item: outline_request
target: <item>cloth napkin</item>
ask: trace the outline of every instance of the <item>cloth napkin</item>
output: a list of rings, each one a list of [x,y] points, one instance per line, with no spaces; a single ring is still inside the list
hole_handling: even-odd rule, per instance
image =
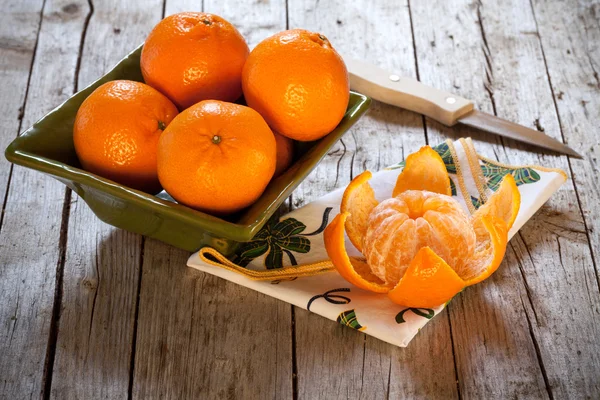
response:
[[[442,311],[445,305],[434,308],[409,308],[392,303],[385,294],[377,294],[359,289],[342,278],[335,270],[312,276],[271,281],[255,281],[241,274],[205,263],[196,252],[188,259],[188,266],[222,278],[300,307],[400,347],[405,347],[427,322]],[[442,157],[450,175],[452,194],[469,213],[473,213],[495,191],[506,174],[512,174],[517,182],[521,197],[521,206],[516,220],[509,234],[510,239],[568,178],[562,170],[533,166],[510,166],[493,161],[477,154],[470,139],[460,139],[454,142],[448,140],[434,148]],[[236,264],[246,268],[259,271],[326,261],[328,257],[323,242],[322,234],[329,221],[339,213],[339,206],[345,188],[340,188],[316,200],[277,219],[272,219],[251,242],[244,243],[231,259]],[[404,165],[404,161],[373,174],[370,183],[379,202],[390,197],[396,180]],[[350,255],[360,255],[347,238],[346,247]]]

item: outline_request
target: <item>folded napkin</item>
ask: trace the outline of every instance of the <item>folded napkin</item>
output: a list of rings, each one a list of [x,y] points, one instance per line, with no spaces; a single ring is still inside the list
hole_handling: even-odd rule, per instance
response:
[[[286,278],[259,282],[233,270],[243,267],[250,271],[266,271],[277,274],[278,269],[298,265],[314,264],[318,273],[320,265],[326,267],[328,258],[321,233],[338,212],[344,188],[340,188],[278,219],[272,219],[252,241],[243,244],[228,263],[236,268],[223,268],[196,253],[189,258],[188,266],[220,277],[308,310],[398,346],[405,347],[428,321],[443,310],[444,305],[434,308],[409,308],[393,304],[385,294],[378,294],[362,290],[347,282],[329,265],[328,272],[296,278]],[[516,220],[509,234],[510,239],[567,179],[567,175],[561,170],[534,166],[511,166],[498,163],[477,154],[470,139],[461,139],[455,142],[447,141],[434,148],[441,156],[451,177],[452,194],[469,213],[473,213],[498,187],[505,174],[514,175],[521,197],[521,206]],[[370,182],[378,201],[390,198],[397,178],[405,163],[401,162],[374,174]],[[361,255],[346,238],[346,247],[350,255]]]

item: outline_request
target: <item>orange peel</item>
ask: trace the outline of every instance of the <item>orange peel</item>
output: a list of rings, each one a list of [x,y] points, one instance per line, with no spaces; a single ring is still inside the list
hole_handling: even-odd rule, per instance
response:
[[[450,266],[429,247],[422,247],[414,258],[403,276],[397,286],[387,294],[394,303],[424,308],[435,307],[446,302],[463,289],[466,285],[465,283]]]
[[[451,196],[451,192],[450,179],[443,160],[439,154],[429,146],[424,146],[418,151],[408,156],[405,161],[405,166],[402,172],[398,177],[391,197],[394,197],[408,190],[424,190]]]
[[[352,180],[344,192],[340,207],[340,213],[349,213],[345,225],[346,231],[349,238],[353,245],[360,251],[362,251],[362,238],[366,232],[368,219],[370,213],[374,207],[378,205],[374,192],[368,181],[372,176],[371,171],[365,171]]]
[[[475,220],[474,229],[477,233],[479,229],[478,225],[480,221],[489,238],[482,238],[478,235],[477,245],[475,254],[471,257],[470,270],[475,272],[470,275],[464,274],[461,276],[465,281],[468,286],[478,283],[486,279],[498,269],[503,259],[506,250],[508,239],[508,229],[506,223],[501,219],[494,217],[487,217]]]
[[[349,257],[346,251],[344,231],[344,226],[350,213],[345,212],[337,215],[324,231],[324,241],[327,252],[338,272],[343,277],[349,282],[360,288],[378,293],[389,293],[390,287],[385,286],[381,280],[371,273],[365,262],[359,259]]]
[[[407,158],[406,168],[397,179],[394,197],[378,204],[368,181],[372,174],[367,171],[355,178],[344,193],[340,212],[324,231],[324,241],[327,252],[338,272],[349,282],[362,289],[379,293],[386,293],[393,302],[410,307],[436,307],[448,301],[465,287],[481,282],[495,272],[501,263],[507,247],[508,231],[515,221],[520,205],[520,195],[513,177],[507,174],[498,189],[481,208],[470,217],[450,195],[449,178],[440,156],[427,146]],[[350,257],[346,252],[345,233],[366,258]]]
[[[485,216],[491,216],[503,219],[506,223],[508,230],[512,227],[517,216],[520,206],[520,193],[514,178],[511,174],[507,174],[502,180],[497,191],[473,214],[473,218],[476,219]]]

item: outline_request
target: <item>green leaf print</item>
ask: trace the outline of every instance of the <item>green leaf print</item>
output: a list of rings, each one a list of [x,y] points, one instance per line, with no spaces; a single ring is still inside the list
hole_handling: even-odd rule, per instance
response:
[[[473,196],[471,196],[471,202],[475,208],[476,209],[477,209],[483,204],[480,199]]]
[[[447,143],[443,143],[433,148],[441,157],[447,169],[448,173],[456,174],[456,167],[452,155],[449,145]]]
[[[293,218],[289,218],[279,222],[273,227],[272,231],[274,237],[281,238],[285,238],[289,236],[298,234],[303,231],[307,227],[303,223]]]
[[[457,193],[456,186],[453,180],[451,179],[450,178],[451,195],[453,196],[457,196]]]
[[[279,245],[284,248],[288,250],[294,251],[300,253],[308,253],[310,250],[310,240],[304,237],[300,236],[293,236],[291,237],[287,237],[279,241]]]
[[[247,258],[255,258],[265,254],[269,247],[266,240],[257,240],[249,243],[244,249],[245,250],[240,253],[240,257]]]
[[[282,266],[283,260],[283,252],[281,247],[275,245],[271,245],[268,253],[265,259],[265,265],[267,269],[282,268],[276,266]]]
[[[508,174],[512,174],[515,179],[517,186],[536,182],[540,180],[540,176],[533,168],[527,167],[508,168],[494,164],[490,162],[483,160],[481,166],[482,173],[486,181],[486,185],[490,190],[495,192],[498,188],[503,178]]]
[[[254,259],[267,253],[264,262],[266,269],[283,268],[283,256],[285,253],[292,266],[297,264],[296,259],[292,252],[304,254],[309,252],[311,248],[311,242],[306,236],[316,235],[323,232],[328,223],[330,213],[333,208],[329,207],[324,210],[322,218],[321,225],[313,232],[307,233],[303,233],[306,228],[306,225],[294,218],[287,218],[281,221],[276,217],[271,218],[256,236],[250,241],[241,244],[232,259],[233,262],[241,266],[245,267]]]
[[[341,324],[345,325],[357,330],[365,330],[367,326],[363,326],[358,322],[355,311],[356,310],[352,309],[351,310],[345,311],[339,314],[337,318],[337,322]]]
[[[514,170],[513,175],[518,186],[519,185],[536,182],[540,180],[540,175],[532,168],[525,167],[523,168],[519,168]]]

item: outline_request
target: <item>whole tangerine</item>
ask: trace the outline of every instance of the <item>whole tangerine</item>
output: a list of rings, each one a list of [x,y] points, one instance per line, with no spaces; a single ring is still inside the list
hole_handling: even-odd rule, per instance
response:
[[[292,140],[276,132],[273,132],[275,137],[276,143],[276,149],[277,153],[276,158],[276,167],[274,177],[276,177],[280,175],[291,165],[293,158],[294,145]]]
[[[276,162],[276,145],[274,135],[260,114],[248,107],[236,104],[214,100],[207,100],[196,104],[179,114],[161,136],[158,149],[158,175],[161,183],[167,192],[179,202],[196,209],[217,215],[229,214],[249,206],[261,195],[274,174]]]
[[[147,38],[141,54],[140,65],[145,82],[167,96],[182,110],[202,100],[211,99],[234,101],[242,95],[241,80],[242,69],[249,53],[247,43],[239,32],[231,23],[216,15],[198,12],[183,12],[166,17],[155,26]]]
[[[160,135],[178,113],[176,106],[166,97],[151,87],[139,82],[124,80],[106,82],[91,93],[81,105],[77,113],[74,125],[73,136],[75,150],[82,166],[86,170],[130,187],[152,193],[157,193],[160,189],[157,172],[157,146]]]
[[[311,141],[321,138],[333,130],[344,116],[349,100],[349,85],[347,69],[341,57],[323,34],[298,29],[281,32],[262,41],[250,54],[243,70],[242,79],[243,92],[248,105],[259,112],[265,119],[272,129],[290,138],[301,141]]]

